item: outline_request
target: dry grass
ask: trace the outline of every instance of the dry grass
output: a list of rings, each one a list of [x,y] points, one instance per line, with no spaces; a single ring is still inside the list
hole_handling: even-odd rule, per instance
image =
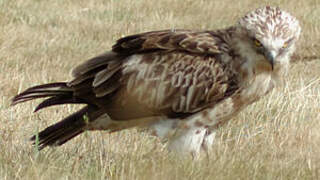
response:
[[[286,0],[268,1],[246,0],[242,1],[178,0],[151,0],[147,1],[113,0],[106,1],[100,0],[50,0],[46,1],[34,0],[0,0],[0,92],[1,96],[0,107],[0,179],[7,179],[211,179],[317,179],[320,175],[320,124],[319,120],[320,104],[320,57],[319,47],[320,39],[320,3],[316,0]],[[299,18],[304,29],[298,52],[295,57],[296,62],[292,66],[286,85],[275,90],[268,96],[248,108],[219,131],[218,138],[208,160],[193,162],[189,159],[182,160],[167,152],[163,146],[153,137],[133,129],[110,135],[102,132],[92,132],[84,134],[59,148],[46,149],[40,153],[33,149],[28,140],[29,136],[75,110],[76,106],[66,106],[48,109],[36,114],[32,113],[34,105],[40,101],[28,103],[10,108],[10,98],[22,90],[32,85],[56,81],[62,81],[70,79],[68,75],[71,68],[89,58],[110,48],[114,41],[121,36],[149,30],[176,28],[213,29],[232,25],[238,18],[246,12],[266,4],[277,5],[289,11]]]

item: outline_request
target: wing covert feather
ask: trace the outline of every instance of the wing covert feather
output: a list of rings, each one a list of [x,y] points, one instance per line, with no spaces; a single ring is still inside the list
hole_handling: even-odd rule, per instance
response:
[[[224,41],[218,36],[216,36],[217,32],[205,31],[198,32],[185,30],[165,30],[163,31],[156,31],[150,32],[129,36],[119,39],[113,47],[113,51],[118,53],[129,54],[140,53],[161,50],[174,50],[185,51],[194,53],[207,54],[216,54],[221,52],[221,45]]]
[[[137,102],[146,106],[154,111],[171,111],[175,113],[194,113],[214,103],[216,103],[227,96],[231,95],[237,88],[237,84],[233,73],[214,57],[207,57],[199,55],[177,52],[154,53],[147,55],[132,56],[128,61],[129,62],[124,64],[122,84],[126,87],[124,96],[128,96],[131,99],[136,99]],[[133,61],[136,63],[129,63]]]

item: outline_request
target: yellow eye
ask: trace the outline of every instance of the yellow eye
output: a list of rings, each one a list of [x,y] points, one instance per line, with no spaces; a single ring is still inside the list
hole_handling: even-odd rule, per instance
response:
[[[262,45],[262,44],[259,40],[255,39],[254,42],[256,47],[261,47]]]
[[[288,47],[288,43],[284,43],[282,47],[283,48],[287,48]]]

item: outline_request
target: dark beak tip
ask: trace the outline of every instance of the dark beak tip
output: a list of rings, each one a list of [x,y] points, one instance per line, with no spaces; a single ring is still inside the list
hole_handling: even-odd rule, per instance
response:
[[[272,70],[274,70],[274,64],[275,58],[275,54],[270,52],[266,52],[265,56],[267,60],[268,60],[271,65]]]

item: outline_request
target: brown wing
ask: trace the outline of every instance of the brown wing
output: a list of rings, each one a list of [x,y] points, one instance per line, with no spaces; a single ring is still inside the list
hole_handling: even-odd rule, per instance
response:
[[[233,73],[218,60],[213,56],[207,56],[177,52],[159,52],[155,53],[145,54],[131,57],[124,65],[122,72],[123,74],[121,80],[122,88],[117,99],[121,104],[120,108],[112,114],[126,114],[125,110],[123,111],[120,109],[138,109],[138,107],[143,107],[146,111],[143,113],[150,112],[157,114],[163,113],[172,117],[188,115],[194,113],[203,109],[210,105],[214,104],[229,96],[238,88],[236,79]],[[115,115],[120,119],[120,115]],[[142,110],[136,110],[137,113]],[[135,63],[129,62],[134,60]]]
[[[95,101],[101,104],[108,101],[109,114],[117,119],[127,119],[160,114],[166,114],[170,116],[184,115],[196,112],[206,107],[210,104],[219,102],[220,100],[229,95],[237,89],[237,83],[231,70],[222,62],[221,57],[226,56],[229,50],[221,35],[221,32],[195,32],[183,30],[170,31],[169,29],[164,31],[150,32],[126,37],[119,40],[113,47],[113,51],[104,54],[88,61],[74,69],[73,74],[75,79],[69,83],[69,86],[74,87],[77,95],[82,96],[83,92],[92,91],[95,99],[90,101]]]
[[[216,54],[221,52],[221,50],[225,50],[223,45],[224,43],[223,39],[218,35],[221,32],[217,32],[205,31],[197,32],[186,30],[165,30],[161,31],[156,31],[150,32],[129,36],[119,39],[113,47],[113,51],[122,54],[129,54],[151,52],[161,50],[172,50],[187,51],[192,53],[207,54]]]

